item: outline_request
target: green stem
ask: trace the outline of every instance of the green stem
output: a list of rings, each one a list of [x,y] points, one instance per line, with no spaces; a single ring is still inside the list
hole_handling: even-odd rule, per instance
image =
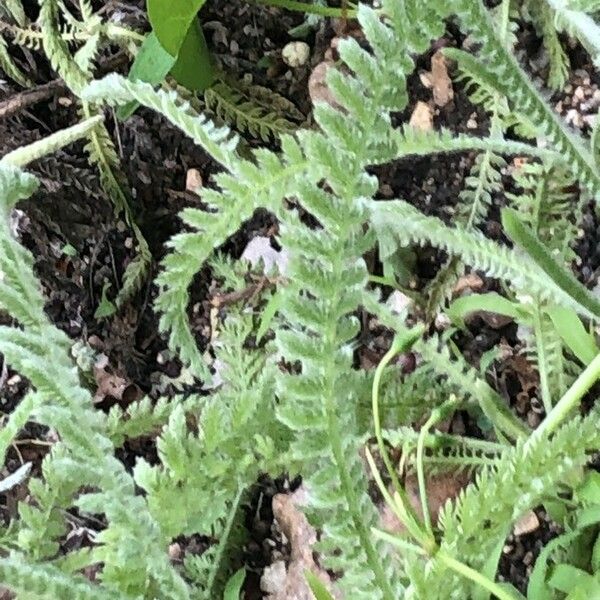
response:
[[[538,439],[543,436],[548,436],[559,427],[569,414],[579,403],[581,399],[585,394],[600,377],[600,355],[599,353],[580,375],[555,406],[536,430],[531,435],[530,439]]]
[[[355,18],[357,15],[357,9],[347,9],[324,6],[302,2],[295,0],[249,0],[254,3],[269,6],[276,6],[293,11],[302,12],[306,14],[312,14],[325,17],[344,18]]]
[[[417,555],[427,557],[426,551],[422,548],[398,536],[374,527],[370,529],[374,535],[379,538],[403,550],[407,550]]]
[[[382,375],[386,367],[397,354],[411,347],[423,331],[423,327],[417,327],[395,337],[391,347],[381,360],[375,371],[372,387],[372,406],[375,434],[380,454],[402,506],[401,510],[407,516],[404,524],[421,545],[427,548],[435,547],[435,542],[429,532],[423,532],[415,512],[410,503],[403,487],[400,483],[395,469],[390,458],[383,437],[379,409],[379,391]]]
[[[491,580],[462,562],[456,560],[441,550],[436,554],[436,558],[442,562],[448,567],[464,577],[471,580],[490,592],[499,600],[514,600],[514,596],[495,582]]]
[[[546,341],[542,324],[542,318],[540,307],[540,302],[536,299],[533,309],[533,318],[535,339],[535,343],[537,351],[537,364],[540,382],[542,402],[547,415],[552,411],[552,404],[547,365],[548,362],[546,348]]]
[[[97,125],[103,121],[102,116],[98,115],[89,118],[71,127],[62,130],[26,146],[21,147],[5,155],[0,162],[18,167],[23,167],[32,162],[67,145],[88,135]]]
[[[437,411],[433,411],[422,427],[417,440],[416,456],[417,476],[422,512],[424,521],[424,525],[429,535],[433,537],[433,532],[427,496],[427,488],[425,478],[423,461],[425,437],[437,419]]]
[[[373,275],[369,275],[368,280],[372,283],[378,284],[394,288],[395,290],[397,287],[396,282],[391,278],[386,277],[382,276]]]

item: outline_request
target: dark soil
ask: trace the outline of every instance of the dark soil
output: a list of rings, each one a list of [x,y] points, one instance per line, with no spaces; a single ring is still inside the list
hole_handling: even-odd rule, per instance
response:
[[[88,165],[81,145],[74,145],[55,155],[38,161],[32,168],[43,184],[34,197],[20,206],[19,227],[25,244],[35,256],[35,266],[48,300],[46,310],[56,324],[75,340],[82,340],[108,357],[111,372],[129,382],[129,394],[120,399],[107,397],[97,406],[106,411],[117,401],[124,405],[146,393],[156,394],[156,383],[165,376],[173,378],[179,374],[180,365],[168,356],[165,338],[158,333],[158,318],[151,308],[157,291],[150,280],[120,313],[102,321],[94,318],[105,284],[110,283],[109,297],[120,287],[124,270],[134,255],[132,233],[121,217],[116,217],[94,169]],[[153,277],[166,250],[165,243],[181,227],[177,215],[182,208],[202,201],[185,189],[188,169],[197,169],[208,187],[218,166],[207,155],[162,118],[147,110],[140,110],[123,124],[109,117],[107,123],[118,144],[122,167],[131,193],[132,212],[153,253]],[[201,13],[209,46],[228,75],[263,85],[293,101],[310,122],[311,102],[306,84],[312,68],[321,61],[335,33],[331,21],[325,21],[305,38],[313,52],[308,64],[298,69],[290,69],[281,61],[281,50],[291,39],[287,32],[304,21],[301,15],[234,1],[209,0]],[[380,179],[380,200],[405,198],[424,212],[451,222],[458,195],[475,157],[472,153],[405,159],[373,170]],[[481,320],[455,340],[474,365],[485,351],[501,342],[507,349],[507,360],[497,366],[495,384],[524,418],[531,422],[540,411],[535,404],[535,385],[519,357],[519,345],[514,324],[496,328]],[[243,557],[251,573],[247,597],[258,598],[259,573],[276,555],[286,554],[278,541],[272,543],[272,513],[269,504],[273,494],[291,488],[288,479],[258,481],[248,513],[249,540]],[[0,155],[77,121],[74,98],[64,91],[0,122]],[[557,530],[542,517],[540,528],[524,537],[508,539],[501,561],[501,574],[523,590],[529,570],[542,546]],[[457,133],[486,134],[490,119],[469,100],[462,85],[454,83],[455,98],[436,112],[433,123]],[[52,433],[33,425],[26,427],[10,452],[3,472],[12,472],[25,461],[33,461],[35,472],[52,442]],[[600,243],[597,217],[590,207],[581,226],[584,233],[577,249],[581,262],[576,268],[585,283],[595,283],[600,265]],[[404,113],[395,116],[397,123],[407,121],[417,100],[429,101],[432,92],[424,87],[418,73],[429,70],[432,53],[439,47],[460,45],[462,38],[452,30],[416,62],[416,71],[408,83],[410,101]],[[192,287],[193,323],[200,347],[205,347],[209,328],[208,293],[216,285],[209,270],[204,268]],[[273,216],[260,211],[221,249],[237,258],[254,235],[271,235],[277,225]],[[4,365],[0,354],[0,405],[6,414],[13,410],[28,389],[28,383]],[[592,90],[600,79],[579,47],[569,49],[574,66],[571,91],[585,83]],[[117,454],[130,469],[138,456],[156,463],[156,448],[152,439],[129,441]],[[426,249],[418,256],[417,287],[421,287],[435,275],[445,257]],[[15,54],[40,85],[55,77],[38,53]],[[375,331],[362,336],[374,365],[385,351],[388,336]],[[124,5],[109,1],[107,10],[120,10],[126,23],[144,23],[139,1]],[[527,57],[539,54],[539,39],[525,27],[519,32],[520,45]],[[500,238],[499,209],[506,201],[499,196],[484,229],[488,236]],[[4,521],[14,516],[15,502],[24,491],[19,489],[0,506]],[[208,540],[175,540],[182,552],[201,552]],[[16,85],[0,83],[0,102],[18,93]],[[100,66],[121,61],[121,71],[127,66],[119,57],[108,54],[100,59]],[[564,108],[571,105],[569,92],[553,97]],[[247,137],[249,146],[262,145],[260,141]],[[494,289],[496,282],[484,281],[485,289]],[[581,130],[588,133],[588,124],[582,120]],[[35,16],[35,2],[27,8]]]

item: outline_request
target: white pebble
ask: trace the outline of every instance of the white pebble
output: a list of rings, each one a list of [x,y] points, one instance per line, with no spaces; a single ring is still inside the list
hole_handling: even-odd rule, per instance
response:
[[[299,41],[294,41],[287,44],[282,50],[282,59],[287,65],[294,68],[302,66],[308,61],[310,54],[310,47],[305,42]]]

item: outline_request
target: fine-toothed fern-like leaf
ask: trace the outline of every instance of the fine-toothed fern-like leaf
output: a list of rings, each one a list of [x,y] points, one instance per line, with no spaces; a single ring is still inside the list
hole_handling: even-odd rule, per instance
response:
[[[519,440],[514,448],[507,449],[495,465],[480,471],[474,483],[468,486],[455,501],[447,504],[438,518],[443,534],[440,547],[458,557],[473,568],[481,569],[496,545],[502,542],[515,520],[545,499],[554,497],[561,485],[574,483],[575,479],[581,477],[581,467],[588,462],[588,452],[595,451],[600,443],[600,431],[597,426],[599,415],[597,410],[582,419],[577,417],[557,431],[552,438],[531,438],[527,440]],[[426,573],[427,581],[442,591],[432,593],[429,597],[439,599],[470,597],[468,581],[445,569],[438,563]],[[446,590],[452,590],[450,597]]]
[[[241,133],[247,133],[266,142],[273,138],[278,138],[281,134],[295,131],[303,117],[291,102],[278,94],[260,86],[251,86],[247,88],[236,88],[221,81],[213,85],[204,92],[204,98],[207,109],[224,122],[229,124]]]
[[[555,256],[562,258],[567,264],[576,257],[571,246],[575,241],[577,234],[577,225],[576,221],[580,206],[575,191],[575,181],[562,165],[551,162],[522,162],[519,166],[514,168],[512,173],[514,181],[520,189],[517,193],[506,193],[513,208],[518,211],[539,238]]]
[[[79,94],[87,83],[87,78],[85,73],[73,59],[66,43],[61,36],[61,32],[58,26],[58,8],[56,0],[41,0],[40,5],[40,13],[38,21],[41,29],[42,37],[42,44],[45,52],[53,68],[64,80],[67,85],[75,94]]]
[[[273,366],[266,365],[264,350],[246,351],[244,346],[253,329],[252,315],[233,312],[227,318],[219,334],[217,355],[221,368],[222,385],[216,393],[202,400],[197,435],[189,430],[183,404],[175,407],[157,442],[161,464],[153,467],[143,460],[138,461],[135,470],[136,481],[146,492],[151,513],[168,536],[200,534],[215,536],[219,542],[199,559],[190,559],[188,567],[202,592],[199,597],[209,600],[221,596],[223,583],[227,573],[227,561],[234,558],[224,550],[230,546],[229,536],[237,536],[240,516],[240,504],[243,493],[256,479],[261,472],[269,472],[279,461],[286,444],[282,426],[274,418]],[[199,490],[211,490],[211,494],[199,494]]]
[[[486,216],[492,201],[492,194],[502,189],[501,176],[500,170],[506,166],[506,162],[499,156],[488,150],[477,156],[468,176],[465,180],[465,187],[459,197],[460,202],[458,207],[456,216],[464,225],[466,229],[470,229],[482,222]]]
[[[566,32],[577,39],[589,53],[596,67],[600,65],[600,27],[589,14],[570,5],[570,3],[563,0],[545,0],[549,6],[553,9],[555,14],[554,23],[557,28]]]
[[[548,86],[555,90],[561,90],[567,82],[570,63],[567,55],[562,45],[556,26],[556,13],[546,0],[528,0],[525,4],[528,13],[537,29],[541,35],[549,60]]]
[[[13,554],[5,558],[0,558],[0,574],[3,584],[24,597],[34,595],[41,600],[55,600],[59,598],[68,598],[74,600],[110,600],[115,598],[114,593],[94,585],[82,576],[74,577],[67,576],[57,568],[50,565],[33,565],[25,563],[23,555]]]
[[[19,26],[24,26],[27,21],[27,17],[21,0],[5,0],[3,7],[0,7],[0,10],[5,10],[14,20]]]
[[[26,397],[26,405],[32,408],[30,418],[56,431],[60,440],[46,457],[42,466],[43,480],[33,479],[28,484],[33,503],[20,505],[21,524],[18,535],[18,546],[33,560],[52,557],[57,551],[57,538],[63,533],[65,509],[76,505],[80,510],[105,515],[109,526],[97,536],[98,545],[90,556],[90,562],[103,563],[101,587],[94,588],[99,597],[140,596],[152,589],[162,597],[184,600],[190,597],[184,582],[171,567],[163,550],[165,538],[150,516],[144,500],[137,493],[132,479],[123,466],[114,456],[114,448],[104,432],[104,416],[94,409],[90,392],[81,387],[77,370],[71,362],[68,337],[52,325],[42,310],[44,301],[32,271],[33,258],[14,238],[9,228],[8,214],[17,201],[31,195],[36,181],[6,163],[0,164],[0,230],[2,285],[0,297],[19,304],[9,306],[22,327],[0,326],[0,344],[5,361],[29,380],[36,393]],[[43,595],[46,589],[55,597],[79,597],[79,580],[70,575],[48,578],[45,567],[27,566],[14,567],[13,563],[3,562],[0,566],[3,586],[19,591],[24,589]],[[18,409],[13,418],[23,421],[25,412]],[[88,492],[75,498],[79,489],[87,486]],[[140,564],[139,556],[146,556],[146,560]]]
[[[582,184],[586,186],[593,195],[600,197],[600,175],[596,168],[588,145],[577,135],[569,130],[552,108],[543,98],[532,82],[530,76],[522,70],[513,56],[498,38],[493,23],[487,10],[480,0],[454,0],[451,4],[458,15],[466,31],[470,33],[476,41],[482,44],[480,59],[488,74],[488,79],[500,93],[508,97],[510,102],[519,113],[526,114],[541,135],[545,137],[554,150],[563,155],[569,167]]]
[[[151,255],[147,243],[133,219],[126,190],[127,186],[123,176],[115,147],[104,124],[100,123],[90,133],[89,140],[86,149],[91,162],[97,166],[102,186],[112,201],[117,213],[123,213],[127,222],[132,228],[138,244],[138,256],[130,263],[123,276],[123,285],[116,299],[117,307],[121,305],[139,290],[148,271],[151,260]],[[98,49],[99,35],[94,33],[73,58],[66,43],[63,39],[57,24],[58,18],[56,0],[42,0],[39,21],[43,38],[43,46],[52,66],[60,75],[71,90],[79,96],[89,80],[93,59]],[[96,114],[97,110],[85,101],[82,107],[82,114],[87,118]],[[88,13],[90,9],[84,6],[84,13]],[[95,18],[87,14],[89,20]]]
[[[403,201],[372,204],[371,217],[379,238],[383,240],[382,247],[391,247],[390,237],[402,245],[415,244],[419,245],[430,244],[460,257],[466,264],[476,266],[489,276],[506,280],[516,289],[528,294],[537,293],[540,297],[573,309],[579,313],[593,319],[597,318],[588,305],[587,296],[583,298],[584,304],[557,284],[531,260],[506,247],[493,242],[477,232],[469,232],[460,227],[452,228],[445,226],[440,219],[424,215]]]
[[[107,435],[116,447],[121,446],[126,440],[156,433],[167,423],[171,414],[180,403],[175,400],[159,399],[154,405],[150,398],[146,397],[141,400],[130,404],[125,411],[118,405],[112,407],[107,417]],[[195,400],[184,404],[195,404]]]
[[[466,395],[474,401],[494,426],[502,433],[514,439],[518,439],[529,433],[529,428],[513,414],[502,397],[467,364],[462,357],[451,358],[447,346],[440,344],[438,338],[434,337],[426,341],[418,341],[417,348],[432,368],[439,373],[446,376],[449,383],[457,387],[462,395]]]
[[[24,87],[27,87],[31,85],[31,81],[19,68],[14,62],[9,54],[6,43],[0,35],[0,68],[8,77],[12,79],[20,85]]]
[[[462,134],[455,135],[446,130],[436,131],[421,131],[408,125],[400,128],[391,130],[389,134],[389,141],[384,149],[377,148],[374,152],[373,162],[378,163],[396,160],[400,157],[415,156],[423,156],[438,153],[445,153],[477,150],[488,151],[498,155],[523,155],[548,159],[562,159],[554,150],[538,148],[529,144],[504,139],[500,137],[479,138]]]
[[[199,600],[210,600],[221,595],[234,564],[240,560],[240,550],[244,547],[248,534],[243,522],[245,517],[244,506],[245,490],[240,489],[229,506],[227,514],[216,522],[213,529],[213,536],[219,540],[200,555],[193,555],[186,557],[184,564],[187,577],[196,584]]]
[[[266,207],[276,212],[293,179],[299,178],[306,171],[306,162],[297,143],[290,136],[282,139],[283,156],[263,150],[254,153],[255,162],[240,159],[235,150],[239,139],[226,128],[217,128],[203,116],[197,113],[174,92],[154,91],[150,85],[130,82],[117,76],[110,76],[101,81],[92,83],[84,95],[87,99],[122,104],[134,101],[158,111],[205,149],[218,161],[230,170],[231,175],[220,174],[214,179],[221,190],[203,190],[203,200],[211,206],[211,210],[187,209],[181,214],[183,222],[190,227],[203,233],[183,233],[172,238],[168,245],[175,251],[163,261],[163,270],[156,280],[162,289],[156,305],[162,314],[160,328],[170,334],[170,346],[186,364],[190,364],[197,375],[205,380],[210,378],[188,322],[187,311],[189,300],[189,289],[194,276],[213,251],[240,227],[243,222],[249,219],[258,207]]]

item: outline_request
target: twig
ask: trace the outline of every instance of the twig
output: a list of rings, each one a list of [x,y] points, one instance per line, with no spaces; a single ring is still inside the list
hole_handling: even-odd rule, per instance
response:
[[[62,80],[57,79],[32,89],[23,91],[16,94],[4,101],[0,103],[0,118],[5,118],[22,111],[28,107],[41,101],[45,100],[61,93],[65,92],[67,88]]]

